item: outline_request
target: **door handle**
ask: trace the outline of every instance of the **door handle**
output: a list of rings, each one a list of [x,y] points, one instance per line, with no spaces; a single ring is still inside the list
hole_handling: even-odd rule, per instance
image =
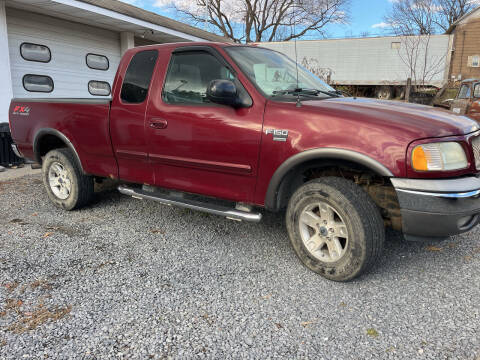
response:
[[[158,118],[155,118],[150,120],[150,127],[156,129],[163,129],[167,128],[168,122],[167,120]]]

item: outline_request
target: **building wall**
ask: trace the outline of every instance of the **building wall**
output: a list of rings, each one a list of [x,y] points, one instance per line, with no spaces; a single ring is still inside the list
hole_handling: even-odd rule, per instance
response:
[[[119,33],[51,17],[10,8],[7,8],[8,41],[11,69],[11,77],[14,97],[34,97],[87,98],[92,97],[88,90],[88,82],[92,80],[105,81],[112,85],[121,54]],[[20,53],[20,45],[24,42],[28,42],[48,46],[51,52],[51,61],[47,63],[28,61],[23,58]],[[24,89],[22,79],[25,74],[47,75],[53,79],[54,89],[52,93],[30,92]],[[89,53],[99,54],[107,57],[110,65],[107,71],[90,69],[86,64],[86,55]]]
[[[465,23],[459,24],[456,28],[454,34],[454,47],[455,51],[452,57],[451,72],[451,77],[455,77],[456,80],[462,80],[470,78],[480,78],[480,67],[468,67],[468,56],[480,55],[480,18],[476,17],[471,18],[467,18]]]

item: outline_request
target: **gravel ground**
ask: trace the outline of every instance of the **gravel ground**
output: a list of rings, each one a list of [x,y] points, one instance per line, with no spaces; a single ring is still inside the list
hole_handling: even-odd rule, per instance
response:
[[[11,180],[28,175],[39,174],[41,173],[41,169],[32,169],[30,165],[26,164],[28,165],[22,165],[21,167],[11,168],[4,168],[4,170],[0,172],[0,182],[2,181]]]
[[[95,204],[77,212],[63,212],[49,203],[38,174],[0,182],[0,359],[36,358],[83,358],[87,359],[124,358],[211,358],[420,359],[480,359],[480,229],[445,241],[433,243],[404,243],[396,233],[389,233],[385,252],[379,264],[367,274],[350,283],[336,283],[325,280],[302,266],[290,247],[281,216],[266,213],[261,224],[241,223],[134,199],[112,192],[99,193]]]

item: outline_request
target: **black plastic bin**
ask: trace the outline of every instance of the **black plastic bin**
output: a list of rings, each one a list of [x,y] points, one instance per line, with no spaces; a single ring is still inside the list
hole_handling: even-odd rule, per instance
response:
[[[410,102],[413,103],[427,105],[432,105],[435,97],[435,94],[428,93],[412,92],[410,96]]]
[[[8,167],[13,166],[19,165],[24,163],[24,159],[20,158],[16,156],[11,147],[13,142],[11,136],[8,123],[0,123],[0,166]]]

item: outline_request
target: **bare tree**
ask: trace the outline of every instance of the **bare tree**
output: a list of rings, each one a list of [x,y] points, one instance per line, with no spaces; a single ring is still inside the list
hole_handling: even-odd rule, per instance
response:
[[[413,84],[417,87],[422,87],[433,79],[437,75],[443,71],[447,54],[432,54],[430,49],[431,35],[436,33],[439,28],[439,21],[444,18],[444,14],[446,2],[451,2],[466,1],[468,0],[397,0],[393,3],[391,13],[386,17],[385,21],[390,24],[392,32],[398,37],[401,43],[397,51],[400,58],[406,66],[408,70],[406,77],[411,78]]]
[[[464,15],[480,5],[480,0],[395,0],[392,5],[392,8],[385,18],[385,22],[389,24],[396,34],[400,33],[409,35],[418,34],[422,35],[439,33],[447,31],[454,23]]]
[[[324,29],[327,24],[334,23],[345,23],[348,19],[347,11],[350,0],[157,0],[155,5],[163,7],[170,7],[182,15],[193,24],[197,25],[207,21],[220,33],[236,42],[285,41],[301,37],[314,32],[324,36]]]
[[[301,62],[301,65],[312,73],[326,82],[326,83],[330,83],[331,77],[333,75],[334,71],[330,68],[326,68],[321,66],[318,60],[319,59],[304,57]]]
[[[385,18],[385,22],[390,25],[395,35],[433,34],[435,31],[434,14],[435,0],[397,0],[392,4],[392,8],[390,12]]]
[[[444,70],[447,53],[441,54],[432,54],[430,50],[431,34],[427,34],[425,35],[412,35],[400,36],[401,44],[400,48],[397,50],[400,58],[407,68],[406,77],[412,79],[412,83],[416,88],[425,86],[425,84],[430,82],[433,78]]]
[[[445,32],[458,20],[463,16],[471,11],[475,8],[480,5],[480,1],[476,0],[436,0],[439,8],[437,10],[435,20],[436,25],[444,32]]]

